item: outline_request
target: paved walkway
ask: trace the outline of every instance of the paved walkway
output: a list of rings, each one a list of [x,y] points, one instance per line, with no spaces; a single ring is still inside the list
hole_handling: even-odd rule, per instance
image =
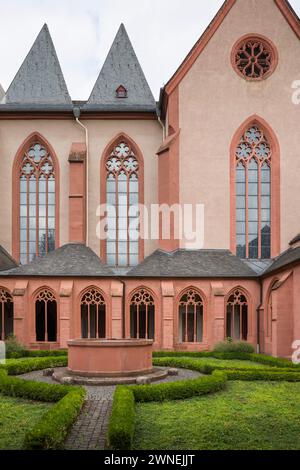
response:
[[[79,416],[72,428],[65,442],[65,449],[70,450],[103,450],[105,446],[105,442],[109,419],[111,411],[115,386],[86,386],[87,394],[86,400]],[[177,381],[196,378],[201,374],[196,372],[181,369],[178,376],[170,376],[158,383]],[[53,383],[52,377],[44,377],[41,371],[36,371],[20,376],[21,378],[29,380],[41,381],[49,383]]]

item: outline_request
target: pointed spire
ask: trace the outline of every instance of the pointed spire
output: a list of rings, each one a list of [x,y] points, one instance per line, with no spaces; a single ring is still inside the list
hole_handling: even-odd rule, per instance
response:
[[[93,108],[110,107],[123,110],[128,108],[147,109],[155,109],[156,104],[153,96],[129,38],[124,25],[121,24],[93,90],[87,104],[88,108]]]
[[[22,105],[27,104],[54,105],[70,105],[72,104],[53,43],[49,31],[48,26],[45,24],[40,32],[31,49],[20,68],[5,95],[5,104],[17,104]]]

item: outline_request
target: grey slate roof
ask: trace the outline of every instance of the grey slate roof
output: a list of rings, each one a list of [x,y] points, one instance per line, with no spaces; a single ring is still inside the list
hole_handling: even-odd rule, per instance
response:
[[[1,84],[0,85],[0,104],[1,102],[1,101],[3,98],[5,94],[5,92]]]
[[[121,24],[117,34],[101,71],[88,101],[83,110],[96,111],[112,111],[116,110],[133,111],[156,111],[156,103],[134,50],[123,24]],[[128,98],[116,98],[116,90],[121,85],[126,88],[128,94]]]
[[[256,272],[240,259],[235,256],[228,250],[177,250],[171,253],[160,250],[158,250],[147,258],[138,266],[129,271],[128,277],[158,277],[167,278],[167,277],[178,278],[257,278]]]
[[[263,275],[267,275],[272,273],[293,263],[300,262],[300,247],[296,247],[298,248],[291,248],[286,251],[276,258],[272,264],[263,274]]]
[[[4,271],[9,269],[17,267],[18,265],[16,262],[6,250],[0,245],[0,271]]]
[[[101,262],[100,258],[89,248],[82,244],[71,243],[61,247],[42,258],[38,258],[28,265],[24,265],[8,271],[1,272],[0,276],[42,276],[57,277],[61,276],[80,277],[109,277],[114,276],[113,272],[108,266]]]
[[[53,107],[63,107],[72,109],[72,104],[53,43],[46,23],[39,34],[30,51],[24,61],[7,91],[4,98],[4,105],[0,105],[0,110],[14,106],[14,109],[27,110],[28,104],[38,109],[45,105],[49,105]]]
[[[272,265],[273,261],[272,259],[267,259],[265,260],[243,260],[247,265],[259,275],[261,275],[265,271]]]

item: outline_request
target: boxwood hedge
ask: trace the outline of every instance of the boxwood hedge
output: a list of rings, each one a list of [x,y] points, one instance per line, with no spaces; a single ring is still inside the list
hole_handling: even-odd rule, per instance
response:
[[[70,428],[76,419],[81,409],[85,399],[85,389],[81,387],[73,387],[29,381],[13,377],[8,377],[6,370],[0,370],[0,392],[6,395],[27,399],[46,402],[57,402],[50,410],[46,412],[32,430],[25,435],[24,447],[27,449],[57,449],[61,447],[64,442]]]
[[[59,367],[67,367],[67,356],[59,356],[57,357],[43,357],[20,359],[8,359],[5,364],[0,364],[0,369],[8,371],[8,375],[19,375],[27,373],[32,371],[41,370],[48,368]]]
[[[112,411],[109,423],[107,438],[107,447],[114,450],[131,450],[134,433],[135,409],[135,400],[132,387],[118,386],[114,394]]]

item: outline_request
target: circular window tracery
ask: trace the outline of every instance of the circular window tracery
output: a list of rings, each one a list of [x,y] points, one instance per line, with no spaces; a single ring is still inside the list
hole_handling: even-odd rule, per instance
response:
[[[232,53],[232,61],[234,68],[238,74],[247,80],[258,81],[266,78],[273,73],[276,67],[278,59],[278,55],[275,47],[268,39],[261,36],[246,36],[238,41],[234,47]]]

